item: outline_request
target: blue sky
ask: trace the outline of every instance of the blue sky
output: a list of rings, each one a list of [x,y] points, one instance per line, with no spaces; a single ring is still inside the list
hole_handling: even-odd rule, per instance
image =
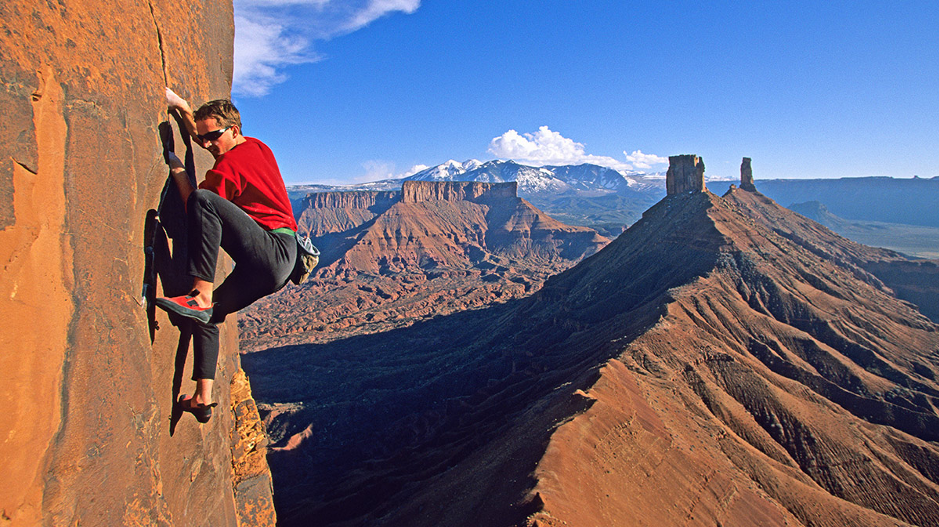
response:
[[[756,179],[886,175],[900,177],[939,176],[939,3],[933,1],[726,2],[567,0],[488,1],[438,0],[235,0],[236,25],[234,99],[242,113],[246,134],[257,137],[272,146],[288,184],[311,182],[340,184],[400,176],[451,160],[511,158],[532,165],[593,162],[625,170],[664,171],[669,155],[692,153],[703,156],[709,177],[738,176],[741,156],[751,157]]]

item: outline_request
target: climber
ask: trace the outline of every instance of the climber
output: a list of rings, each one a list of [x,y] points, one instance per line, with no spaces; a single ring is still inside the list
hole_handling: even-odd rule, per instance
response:
[[[296,224],[283,179],[271,150],[261,141],[243,135],[239,113],[229,100],[212,100],[193,112],[189,104],[167,87],[166,96],[168,107],[178,111],[189,133],[197,143],[214,156],[216,162],[196,189],[191,185],[183,164],[175,154],[168,155],[169,168],[186,208],[189,244],[188,271],[192,278],[191,292],[183,296],[157,299],[156,304],[163,309],[193,320],[193,378],[197,388],[192,396],[181,395],[176,404],[184,411],[193,413],[199,422],[209,422],[214,405],[212,391],[219,350],[219,325],[225,317],[282,288],[293,271],[297,257]],[[214,287],[216,264],[220,246],[235,261],[236,267],[218,287]]]

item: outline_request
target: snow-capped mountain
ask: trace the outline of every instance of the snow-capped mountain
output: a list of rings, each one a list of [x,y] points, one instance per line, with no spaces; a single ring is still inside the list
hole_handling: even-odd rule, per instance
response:
[[[461,163],[454,160],[450,160],[445,163],[426,169],[404,179],[427,181],[454,181],[456,177],[467,172],[474,170],[481,166],[483,163],[475,159],[471,159]]]
[[[481,162],[477,160],[469,160],[462,163],[450,160],[446,163],[419,172],[404,179],[424,181],[472,181],[490,183],[517,182],[520,196],[534,196],[570,194],[586,197],[642,190],[648,186],[657,186],[661,178],[638,173],[625,175],[613,169],[591,164],[534,167],[519,164],[512,161],[495,161]]]
[[[482,162],[472,159],[462,162],[451,160],[402,179],[391,179],[343,186],[305,185],[288,187],[288,192],[295,211],[300,210],[303,198],[311,192],[344,191],[384,191],[401,190],[402,180],[433,181],[471,181],[485,183],[518,182],[518,194],[546,213],[568,224],[590,226],[605,236],[617,236],[625,225],[635,222],[646,209],[665,196],[665,174],[622,173],[610,168],[590,164],[534,167],[501,160]]]

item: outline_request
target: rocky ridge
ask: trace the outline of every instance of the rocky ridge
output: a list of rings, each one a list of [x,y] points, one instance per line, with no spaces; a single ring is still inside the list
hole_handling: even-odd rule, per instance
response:
[[[271,458],[279,497],[292,505],[281,512],[284,525],[302,524],[312,517],[327,525],[511,525],[548,526],[664,524],[711,525],[923,525],[939,523],[939,449],[936,444],[939,421],[939,328],[863,267],[876,262],[903,261],[896,253],[857,245],[755,193],[736,188],[721,198],[708,192],[682,192],[668,196],[645,213],[642,219],[600,252],[547,281],[533,296],[483,310],[441,317],[395,331],[320,344],[281,347],[245,356],[276,442]],[[288,380],[280,374],[287,364],[292,373]]]

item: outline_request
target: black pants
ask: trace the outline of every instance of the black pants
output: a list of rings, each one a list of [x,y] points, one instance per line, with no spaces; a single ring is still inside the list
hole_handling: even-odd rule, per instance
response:
[[[219,351],[219,323],[223,322],[226,316],[248,306],[256,300],[280,290],[287,282],[296,261],[296,240],[292,234],[274,233],[265,230],[235,204],[210,191],[197,189],[190,195],[187,205],[189,224],[189,274],[196,278],[214,283],[219,246],[235,261],[234,271],[213,292],[214,310],[212,320],[207,324],[193,323],[193,379],[214,379]]]

